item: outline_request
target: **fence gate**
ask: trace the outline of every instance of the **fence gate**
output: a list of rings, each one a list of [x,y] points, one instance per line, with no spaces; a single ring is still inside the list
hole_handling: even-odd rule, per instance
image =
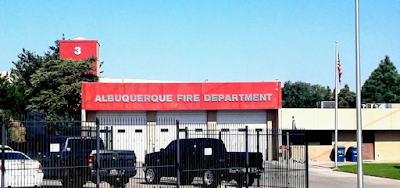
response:
[[[308,188],[308,147],[304,130],[289,130],[267,129],[239,123],[227,123],[223,124],[213,123],[181,123],[174,119],[165,118],[152,122],[148,122],[144,119],[123,117],[117,118],[99,118],[97,122],[71,121],[46,121],[40,117],[21,120],[13,120],[2,118],[2,145],[0,158],[1,162],[1,184],[5,187],[11,186],[74,187],[149,187],[195,187],[204,186],[210,183],[207,187],[215,187],[220,185],[224,187],[285,187]],[[123,160],[114,161],[118,153],[130,155],[135,152],[135,161]],[[97,160],[97,154],[100,149],[109,153],[109,159],[101,162]],[[125,178],[113,178],[125,173],[131,173],[133,168],[136,172]],[[35,162],[14,163],[23,159]],[[218,183],[214,185],[209,177],[213,177]],[[113,169],[112,165],[120,165],[118,169]],[[155,156],[146,160],[145,156]],[[153,175],[149,169],[153,169]],[[73,139],[80,139],[79,142]],[[64,154],[59,153],[64,150]]]

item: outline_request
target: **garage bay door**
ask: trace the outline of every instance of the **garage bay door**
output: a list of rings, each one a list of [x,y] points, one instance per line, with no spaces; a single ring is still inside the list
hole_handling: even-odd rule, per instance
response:
[[[154,151],[158,151],[162,148],[165,148],[171,141],[176,139],[176,125],[175,120],[179,120],[180,125],[180,129],[184,129],[186,126],[190,129],[195,129],[199,127],[204,127],[207,123],[207,111],[158,111],[157,114],[157,124],[155,128],[154,143]],[[185,138],[185,132],[180,132],[179,137],[181,138]]]
[[[134,150],[138,161],[144,161],[144,157],[146,153],[146,141],[147,137],[146,112],[97,112],[96,116],[99,120],[101,126],[100,127],[103,133],[100,134],[103,140],[106,140],[106,135],[104,132],[105,129],[112,130],[112,139],[110,144],[112,147],[108,149],[121,150]]]
[[[248,140],[249,146],[249,152],[257,152],[257,142],[259,145],[259,152],[263,152],[263,158],[265,159],[267,155],[267,138],[266,134],[267,120],[267,114],[265,110],[261,110],[243,111],[237,110],[239,111],[217,111],[217,124],[216,128],[219,130],[223,130],[221,138],[224,142],[228,151],[234,152],[235,151],[245,151],[245,133],[239,129],[245,129],[245,126],[248,126],[249,134]],[[256,130],[260,131],[260,134],[264,134],[257,138],[257,134]]]

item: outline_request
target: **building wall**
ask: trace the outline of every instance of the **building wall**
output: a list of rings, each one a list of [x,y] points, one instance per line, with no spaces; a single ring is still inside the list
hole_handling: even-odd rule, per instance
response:
[[[400,161],[400,131],[376,131],[375,134],[376,141],[375,142],[375,159],[376,161],[385,162],[396,162]]]
[[[293,115],[297,129],[304,129],[307,131],[317,131],[314,136],[320,135],[318,131],[323,131],[327,132],[328,136],[331,135],[331,142],[329,139],[323,143],[315,141],[309,143],[309,160],[322,160],[326,161],[330,160],[330,155],[335,144],[334,141],[334,109],[281,109],[277,110],[268,110],[258,115],[263,116],[269,116],[262,122],[266,123],[265,127],[272,128],[276,128],[291,129],[293,122]],[[362,109],[362,116],[363,130],[372,132],[373,138],[369,138],[374,144],[374,159],[379,162],[394,161],[400,161],[400,109]],[[338,146],[346,146],[346,150],[351,146],[356,146],[356,109],[338,109],[339,129]],[[219,122],[217,117],[218,111],[212,111],[214,114],[204,112],[203,119],[203,123],[214,123]],[[276,150],[270,149],[268,159],[275,159],[277,155]],[[240,113],[236,112],[231,114],[236,114],[232,121],[242,115],[253,112],[254,111],[244,111]],[[273,144],[270,148],[279,145],[277,140],[273,139],[268,142]],[[107,112],[101,115],[121,115],[120,111],[116,113]],[[246,121],[240,121],[244,123],[255,119],[247,116]],[[183,115],[178,110],[172,114],[178,114]],[[156,117],[158,112],[153,112]]]
[[[396,162],[400,161],[400,108],[392,108],[390,109],[362,109],[361,112],[363,131],[374,131],[375,138],[366,138],[374,141],[374,159],[378,162]],[[309,144],[309,160],[322,160],[326,161],[330,160],[330,154],[334,146],[335,114],[335,109],[300,109],[284,108],[279,110],[279,119],[280,127],[284,129],[291,129],[293,122],[293,115],[297,129],[301,129],[317,131],[330,130],[332,131],[332,145],[320,145],[318,142]],[[346,151],[351,146],[357,146],[356,129],[356,109],[338,109],[338,127],[339,131],[338,140],[338,145],[346,147]]]
[[[400,162],[400,131],[396,130],[391,131],[387,130],[381,130],[383,131],[376,130],[378,131],[374,131],[375,138],[374,147],[374,160],[378,162]],[[333,148],[335,144],[334,139],[334,133],[332,130],[332,145],[322,145],[309,143],[309,159],[312,160],[323,161],[327,161],[331,160],[330,157]],[[351,131],[348,130],[344,131],[339,131],[338,141],[338,145],[346,147],[346,151],[351,146],[357,146],[356,131]]]
[[[332,148],[332,146],[322,145],[309,145],[309,160],[313,161],[329,161],[330,159],[330,155]]]
[[[284,129],[292,129],[292,117],[294,117],[296,123],[296,127],[308,130],[335,130],[335,109],[311,109],[289,108],[281,108],[279,114],[279,119],[280,127]],[[362,109],[361,111],[363,130],[400,130],[400,108],[392,108],[390,109]],[[356,130],[356,109],[338,109],[338,130]]]
[[[314,144],[315,143],[309,143],[309,159],[312,160],[328,161],[331,160],[330,157],[333,148],[335,144],[334,139],[334,133],[332,130],[332,140],[331,145],[319,145],[318,143]],[[355,146],[357,145],[356,138],[356,131],[339,131],[338,138],[338,146],[342,146],[346,147],[346,151],[351,146]]]

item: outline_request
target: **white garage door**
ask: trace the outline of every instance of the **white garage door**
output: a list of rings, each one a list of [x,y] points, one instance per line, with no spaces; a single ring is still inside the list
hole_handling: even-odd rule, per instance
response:
[[[112,128],[112,149],[117,150],[134,150],[138,161],[144,161],[144,157],[146,153],[147,146],[146,142],[147,138],[147,129],[146,112],[96,112],[96,116],[99,120],[101,126],[101,130],[105,130],[107,126],[110,131]],[[106,136],[104,132],[100,134],[103,140],[106,140]]]
[[[217,111],[217,129],[222,131],[221,138],[224,142],[226,146],[227,150],[232,152],[237,151],[244,152],[246,148],[245,147],[245,132],[240,130],[247,126],[249,131],[248,141],[249,147],[249,152],[257,152],[257,144],[258,142],[259,152],[263,152],[263,158],[266,159],[267,140],[266,132],[267,124],[267,114],[266,110],[251,110],[245,111],[239,110],[237,111]],[[257,139],[257,134],[256,130],[261,130],[259,137]]]
[[[158,152],[161,148],[165,148],[171,141],[176,139],[176,125],[175,120],[179,120],[180,125],[180,129],[187,127],[192,130],[193,130],[199,127],[204,127],[207,123],[207,111],[158,111],[157,114],[157,126],[155,127],[154,150]],[[180,132],[179,137],[181,138],[185,138],[185,132]]]

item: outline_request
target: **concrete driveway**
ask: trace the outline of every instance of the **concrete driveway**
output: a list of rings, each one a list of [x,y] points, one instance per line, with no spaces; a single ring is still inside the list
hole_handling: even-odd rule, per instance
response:
[[[335,166],[333,162],[316,162],[310,161],[309,168],[309,188],[357,188],[357,174],[353,174],[349,173],[334,171],[331,169]],[[155,185],[151,184],[145,184],[144,177],[144,172],[140,168],[137,175],[133,178],[132,177],[126,188],[156,188],[160,187],[165,188],[174,188],[176,180],[174,179],[167,183],[164,178],[164,184]],[[368,176],[364,176],[364,188],[400,188],[400,180],[395,180],[391,179]],[[49,180],[45,180],[42,187],[47,188],[61,187],[61,183],[59,181]],[[186,186],[181,187],[195,188],[199,188],[201,181],[197,179],[196,185]],[[282,187],[282,178],[277,178],[275,185],[281,185],[273,187]],[[100,184],[100,188],[110,188],[109,184],[104,182]],[[88,188],[94,188],[97,186],[92,183],[88,183],[83,187]],[[273,180],[266,180],[271,178],[271,176],[264,177],[262,174],[261,180],[262,179],[268,178],[263,181],[268,181],[273,184]],[[223,188],[227,188],[236,187],[224,183]],[[345,163],[339,163],[340,165],[351,164],[347,162]],[[278,176],[282,172],[277,172]],[[256,187],[255,184],[251,187]],[[298,184],[301,185],[302,183]]]
[[[309,167],[309,187],[312,188],[357,188],[357,174],[353,174],[349,173],[334,171],[331,169],[335,166],[333,162],[310,162]],[[364,175],[364,188],[391,188],[400,187],[400,180],[395,180],[391,179],[368,176]]]

